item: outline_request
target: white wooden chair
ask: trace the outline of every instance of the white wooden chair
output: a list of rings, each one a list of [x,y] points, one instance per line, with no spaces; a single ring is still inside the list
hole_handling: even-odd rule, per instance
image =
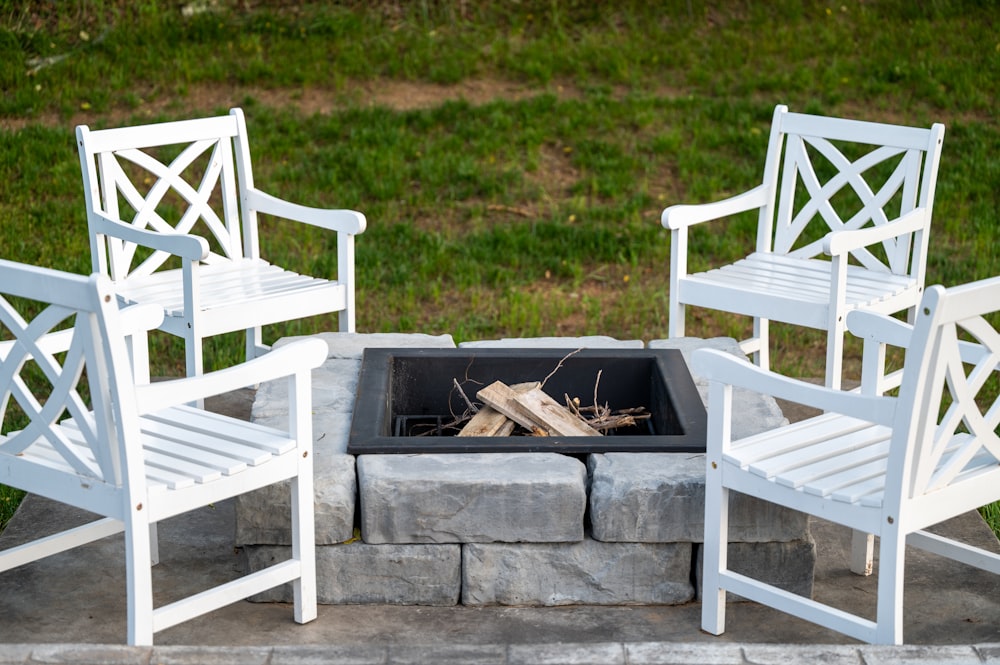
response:
[[[685,333],[685,308],[688,304],[753,317],[753,334],[740,345],[764,370],[769,367],[769,319],[828,331],[826,385],[840,388],[846,314],[858,308],[888,314],[910,310],[919,302],[924,285],[928,238],[944,126],[939,124],[923,129],[792,113],[779,104],[774,113],[762,184],[747,192],[710,204],[673,206],[663,210],[662,225],[671,231],[668,336],[681,338]],[[758,211],[756,250],[736,263],[688,274],[688,229],[694,225],[754,210]]]
[[[119,310],[110,279],[100,275],[85,277],[0,260],[0,471],[0,483],[97,513],[101,518],[86,525],[0,552],[0,572],[123,531],[126,545],[127,643],[150,646],[154,633],[280,584],[293,582],[295,620],[304,623],[316,617],[316,596],[312,469],[311,372],[327,355],[321,339],[302,340],[246,363],[205,375],[148,384],[135,382],[125,338],[145,344],[146,330],[158,326],[163,308],[148,305]],[[280,481],[291,478],[293,547],[290,559],[199,594],[153,609],[151,564],[158,560],[155,524],[163,519]],[[288,431],[281,431],[182,405],[187,401],[286,376],[290,387]],[[149,370],[140,367],[135,374],[143,378]]]
[[[366,218],[356,211],[311,208],[283,201],[258,190],[254,185],[246,126],[241,109],[232,109],[228,116],[92,131],[86,125],[76,128],[87,208],[93,271],[111,276],[122,304],[157,303],[166,311],[161,330],[185,339],[186,371],[189,376],[202,373],[202,338],[246,329],[246,358],[250,360],[265,351],[260,326],[326,313],[339,312],[339,330],[352,333],[355,328],[354,236],[365,231]],[[337,233],[337,280],[300,275],[261,259],[258,235],[258,214],[311,224]]]
[[[693,353],[692,369],[709,380],[709,424],[707,448],[702,628],[716,635],[725,631],[725,590],[865,641],[901,645],[905,546],[909,544],[1000,575],[1000,554],[973,547],[924,531],[927,527],[1000,499],[1000,399],[997,395],[1000,366],[1000,335],[984,317],[1000,309],[1000,277],[949,289],[934,285],[925,292],[912,327],[895,319],[868,312],[852,312],[847,319],[850,330],[865,339],[865,358],[884,342],[908,345],[898,397],[835,390],[783,377],[726,354],[706,349]],[[862,533],[879,535],[878,594],[875,621],[860,617],[733,572],[727,568],[727,514],[730,489],[824,518]],[[736,441],[731,439],[732,386],[741,386],[824,410],[825,414]]]

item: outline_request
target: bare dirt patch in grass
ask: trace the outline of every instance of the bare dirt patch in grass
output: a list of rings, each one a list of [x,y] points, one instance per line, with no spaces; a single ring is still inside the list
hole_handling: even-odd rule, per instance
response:
[[[561,99],[576,99],[582,97],[580,90],[572,85],[563,83],[540,87],[495,78],[483,77],[449,85],[415,81],[381,80],[346,83],[341,89],[307,88],[272,88],[208,83],[189,86],[182,94],[153,88],[135,91],[140,103],[135,106],[122,104],[105,111],[80,110],[68,116],[54,112],[47,112],[36,116],[0,118],[0,128],[10,131],[17,131],[31,124],[74,127],[80,124],[100,126],[116,126],[144,117],[151,118],[162,115],[204,116],[242,105],[249,99],[268,107],[293,109],[306,116],[327,114],[351,106],[381,106],[401,111],[431,108],[447,101],[463,100],[476,106],[499,100],[516,101],[550,93]]]

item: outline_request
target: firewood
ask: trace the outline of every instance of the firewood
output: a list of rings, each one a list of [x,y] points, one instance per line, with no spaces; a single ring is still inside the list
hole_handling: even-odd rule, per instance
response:
[[[514,407],[518,393],[510,387],[500,381],[496,381],[478,392],[477,397],[485,404],[499,412],[519,425],[530,430],[534,429],[538,424],[525,416]]]
[[[584,421],[577,417],[538,387],[526,393],[518,395],[516,399],[517,407],[521,409],[551,434],[562,436],[601,436],[600,432],[591,427]]]
[[[599,432],[588,425],[559,404],[538,387],[524,393],[517,393],[501,382],[497,381],[477,392],[477,397],[485,403],[529,430],[536,430],[540,428],[551,435],[570,436],[601,436]]]
[[[487,437],[505,437],[511,435],[517,423],[490,406],[486,406],[479,409],[466,424],[457,436],[464,437],[482,436]],[[515,392],[521,392],[529,390],[537,386],[537,381],[509,386]]]
[[[487,406],[482,408],[471,418],[456,436],[463,437],[480,437],[509,436],[512,432],[516,423],[500,412],[491,407]]]

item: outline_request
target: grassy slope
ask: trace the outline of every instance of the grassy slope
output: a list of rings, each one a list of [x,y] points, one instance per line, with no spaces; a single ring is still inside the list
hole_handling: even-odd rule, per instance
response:
[[[927,280],[949,285],[1000,273],[997,227],[1000,208],[1000,124],[995,113],[1000,67],[995,11],[989,3],[960,2],[716,3],[598,3],[550,0],[488,3],[216,3],[222,10],[184,17],[177,2],[0,3],[0,253],[23,261],[83,272],[90,266],[72,125],[106,126],[216,112],[240,104],[248,113],[259,186],[291,200],[363,210],[370,229],[358,240],[359,331],[451,332],[457,339],[499,336],[601,334],[649,339],[664,336],[669,245],[657,217],[668,203],[708,201],[749,188],[759,180],[770,115],[777,102],[797,110],[926,126],[938,120],[947,125]],[[272,224],[263,232],[269,257],[312,271],[331,272],[327,240],[320,232],[288,232]],[[777,327],[776,369],[811,376],[822,375],[822,335]],[[740,255],[752,241],[753,219],[739,219],[692,238],[705,263]],[[451,87],[478,81],[511,83],[522,93],[476,104],[449,97]],[[747,322],[710,312],[694,312],[691,335],[744,334]],[[377,94],[399,81],[442,93],[447,100],[423,105]],[[157,374],[179,374],[182,354],[175,340],[161,339]],[[239,340],[225,337],[209,346],[220,366],[238,358]],[[331,320],[295,322],[269,332],[272,337],[333,327]],[[319,93],[328,103],[318,108],[307,101]]]

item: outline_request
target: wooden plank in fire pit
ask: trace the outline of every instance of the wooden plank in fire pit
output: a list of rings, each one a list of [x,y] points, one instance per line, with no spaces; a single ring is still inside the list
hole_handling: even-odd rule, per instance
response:
[[[499,380],[477,392],[477,397],[491,407],[530,430],[543,429],[548,435],[567,436],[601,436],[600,432],[592,428],[588,424],[551,398],[538,386],[522,393],[516,392]]]

